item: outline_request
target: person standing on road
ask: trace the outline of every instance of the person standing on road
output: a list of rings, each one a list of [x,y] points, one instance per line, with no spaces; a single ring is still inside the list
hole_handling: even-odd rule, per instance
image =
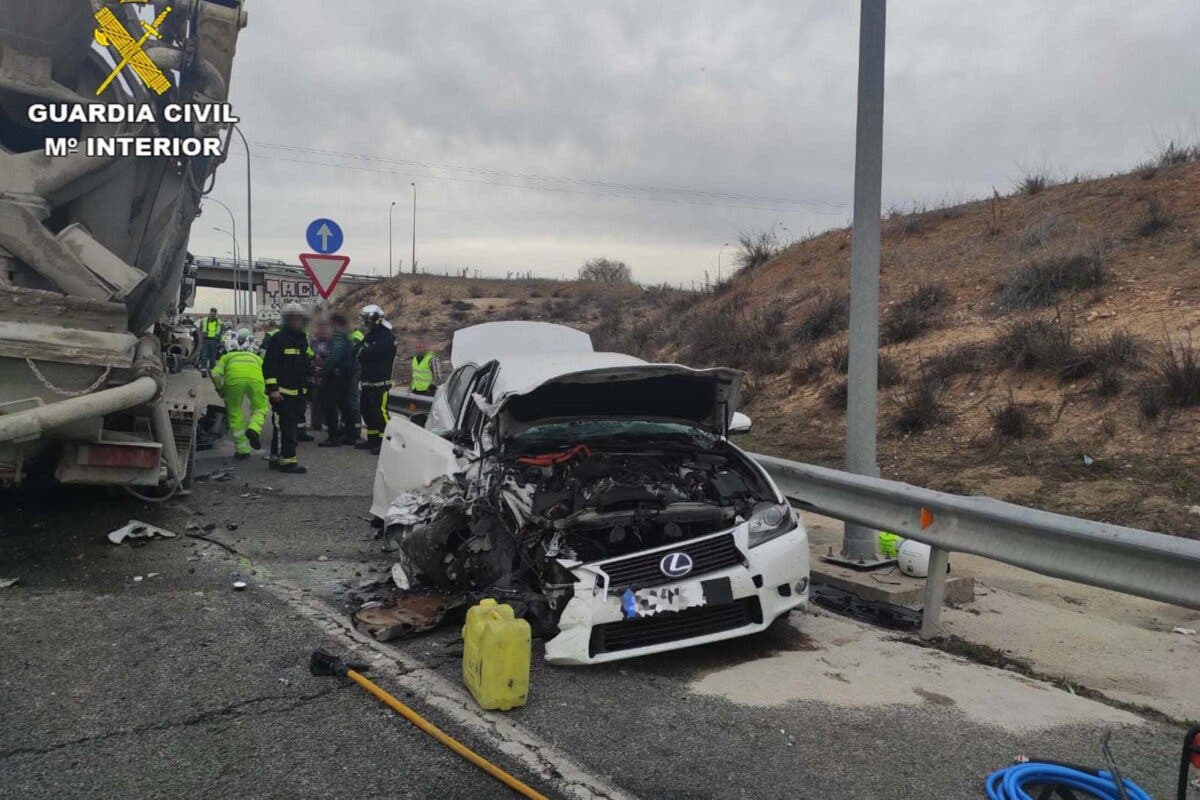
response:
[[[373,304],[364,307],[360,313],[364,330],[364,341],[358,358],[361,365],[360,398],[367,439],[355,446],[377,455],[380,453],[383,432],[389,419],[387,404],[392,383],[392,372],[397,350],[392,326],[385,320],[382,308]]]
[[[356,443],[356,421],[351,418],[350,393],[347,386],[353,375],[353,355],[351,339],[346,329],[347,321],[343,314],[335,312],[330,316],[330,332],[327,353],[324,364],[324,381],[320,394],[323,415],[327,434],[326,440],[317,446],[330,447]]]
[[[310,347],[312,354],[312,370],[313,374],[312,387],[309,398],[309,428],[314,432],[319,432],[323,427],[325,416],[324,394],[327,375],[326,361],[329,353],[331,330],[330,322],[324,319],[318,319],[313,326],[313,333],[310,339]]]
[[[202,371],[210,370],[217,359],[221,343],[222,323],[218,316],[217,307],[212,307],[209,315],[202,319],[200,325],[201,347],[200,351],[199,364]]]
[[[253,351],[249,330],[243,328],[236,333],[237,345],[221,357],[211,371],[211,377],[215,387],[224,399],[229,429],[235,446],[235,458],[247,458],[253,450],[262,449],[261,432],[269,406],[265,390],[262,358]],[[244,404],[248,399],[251,411],[249,421],[244,421]]]
[[[273,413],[272,453],[278,452],[277,460],[270,461],[271,467],[287,473],[305,473],[307,469],[297,462],[298,427],[305,413],[304,393],[311,377],[310,351],[305,330],[308,319],[308,310],[300,304],[290,302],[282,311],[282,328],[267,340],[263,369],[265,383]]]
[[[432,396],[441,380],[441,368],[439,359],[427,340],[421,339],[418,343],[417,354],[412,357],[410,387],[413,393]]]
[[[349,334],[351,353],[352,371],[346,386],[347,403],[350,413],[350,421],[346,430],[346,440],[348,444],[357,445],[360,439],[360,393],[361,365],[359,358],[364,342],[365,335],[360,328],[356,327]]]

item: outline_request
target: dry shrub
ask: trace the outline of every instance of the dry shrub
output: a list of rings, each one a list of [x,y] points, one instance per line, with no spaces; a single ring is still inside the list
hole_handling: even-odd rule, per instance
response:
[[[1175,217],[1163,204],[1157,196],[1152,196],[1147,201],[1146,213],[1138,223],[1135,229],[1137,235],[1144,238],[1152,236],[1175,226]]]
[[[939,382],[921,377],[906,388],[900,396],[895,426],[902,434],[915,434],[923,432],[945,421],[945,415],[941,405],[941,396],[943,389]]]
[[[1098,287],[1104,284],[1108,278],[1103,249],[1097,245],[1085,251],[1077,251],[1052,254],[1011,270],[997,288],[998,306],[1003,309],[1036,309],[1054,305],[1064,291],[1077,291]]]
[[[885,344],[897,343],[910,340],[938,324],[942,307],[947,297],[946,285],[942,283],[923,283],[916,286],[904,297],[889,308],[881,324],[881,341]]]
[[[849,293],[823,292],[817,296],[813,306],[798,324],[793,334],[798,343],[805,344],[817,341],[828,335],[846,330],[849,323]]]
[[[1035,420],[1031,406],[1017,402],[1010,391],[1007,401],[997,406],[989,406],[987,410],[992,423],[993,432],[999,437],[1014,439],[1021,439],[1036,435],[1040,432],[1040,427]]]
[[[425,287],[423,283],[415,282],[408,285],[410,293],[416,296],[422,295],[425,291]]]

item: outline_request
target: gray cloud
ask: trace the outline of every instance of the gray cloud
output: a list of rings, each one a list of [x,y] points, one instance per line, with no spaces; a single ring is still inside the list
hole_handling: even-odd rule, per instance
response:
[[[255,151],[255,255],[292,259],[302,248],[306,221],[326,214],[344,223],[352,268],[380,272],[386,263],[388,205],[395,200],[396,257],[407,261],[412,180],[419,184],[418,260],[433,271],[470,265],[494,275],[516,270],[569,275],[584,257],[604,254],[628,260],[640,280],[686,282],[714,269],[719,245],[745,229],[785,225],[793,236],[845,223],[850,213],[858,3],[798,2],[478,2],[331,3],[312,0],[251,0],[233,78],[232,99]],[[941,3],[908,1],[889,4],[884,205],[984,195],[1013,186],[1022,164],[1044,164],[1060,176],[1121,170],[1148,156],[1156,138],[1196,134],[1200,9],[1195,3],[1071,2]],[[214,195],[242,213],[244,164],[239,153],[224,167]],[[228,221],[216,208],[193,232],[193,252],[221,255],[229,242],[209,229]],[[679,187],[740,198],[530,179],[526,174],[641,186]],[[272,144],[479,170],[376,161],[276,149]]]

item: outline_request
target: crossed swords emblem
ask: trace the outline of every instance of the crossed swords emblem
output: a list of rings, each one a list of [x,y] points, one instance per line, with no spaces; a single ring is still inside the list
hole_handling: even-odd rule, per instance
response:
[[[140,22],[145,32],[135,41],[108,7],[101,7],[94,15],[99,26],[94,30],[94,40],[102,46],[115,48],[121,58],[114,69],[100,85],[96,92],[97,97],[103,92],[127,64],[150,89],[161,95],[170,88],[170,82],[161,70],[151,61],[142,48],[151,38],[158,39],[161,35],[159,29],[172,8],[167,5],[152,23]]]

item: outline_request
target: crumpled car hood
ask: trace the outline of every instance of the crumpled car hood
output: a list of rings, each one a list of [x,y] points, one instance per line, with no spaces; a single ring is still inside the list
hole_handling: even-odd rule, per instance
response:
[[[676,364],[650,364],[643,363],[611,366],[558,375],[522,392],[508,394],[496,400],[488,411],[499,419],[501,438],[513,436],[535,425],[557,420],[620,419],[656,420],[684,423],[719,434],[724,433],[736,408],[743,372],[730,368],[696,369]]]

